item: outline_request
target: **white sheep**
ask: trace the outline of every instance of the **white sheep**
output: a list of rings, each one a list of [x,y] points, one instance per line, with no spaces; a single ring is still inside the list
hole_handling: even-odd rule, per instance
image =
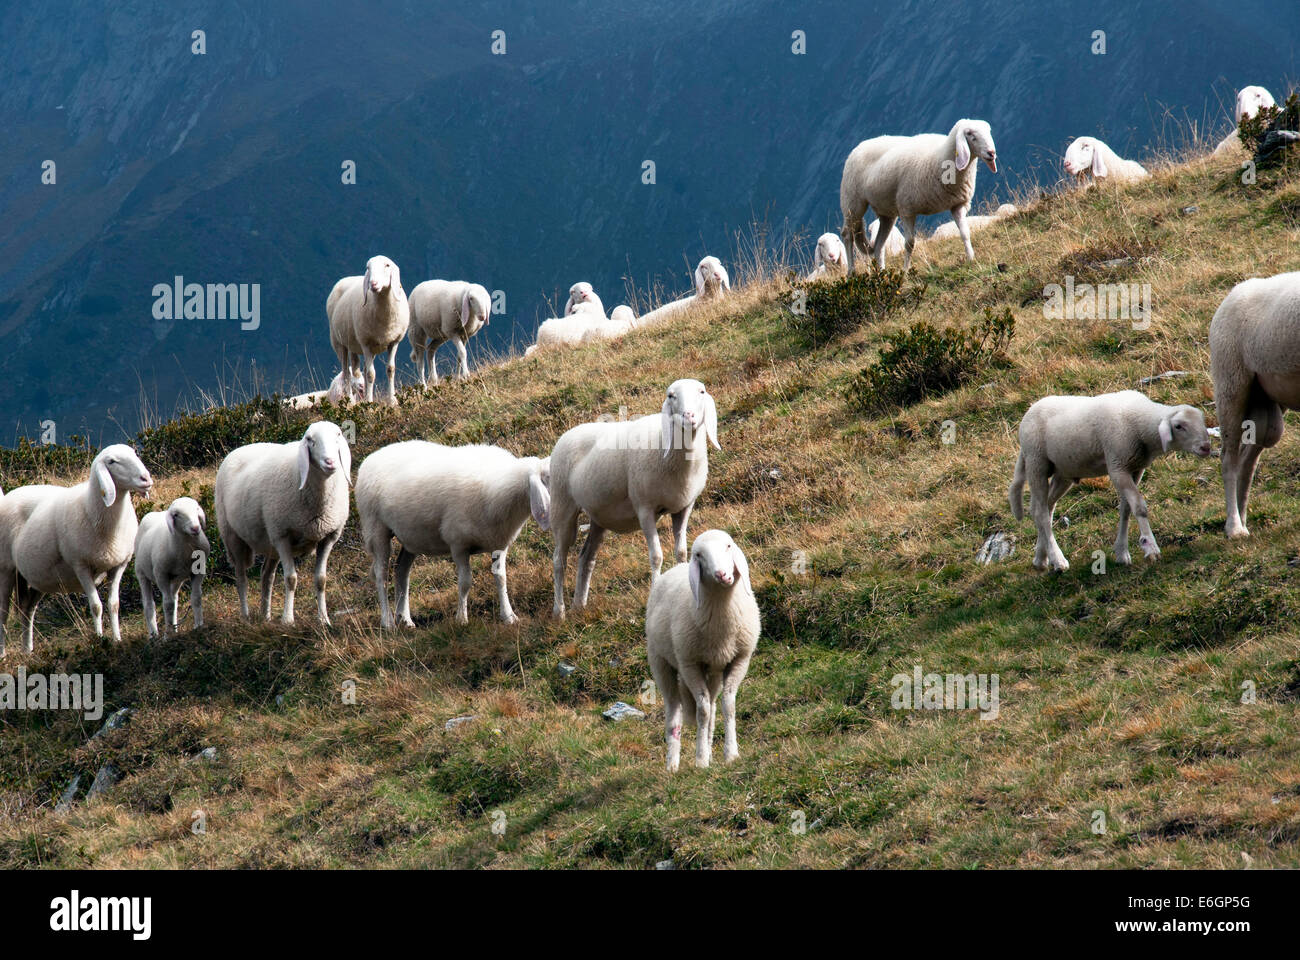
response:
[[[1227,537],[1244,537],[1250,535],[1246,525],[1248,497],[1261,451],[1278,443],[1283,435],[1285,410],[1300,407],[1300,283],[1300,271],[1247,280],[1233,287],[1214,314],[1209,328],[1210,366],[1214,386],[1216,413],[1220,424]]]
[[[881,230],[887,238],[896,221],[901,221],[905,241],[904,269],[910,269],[912,252],[916,239],[915,223],[917,216],[949,212],[962,238],[968,261],[975,258],[964,216],[975,193],[977,160],[981,160],[996,173],[996,150],[989,123],[979,120],[962,119],[956,123],[948,134],[924,134],[908,138],[892,146],[872,164],[860,180],[861,200],[878,214]],[[885,266],[886,244],[878,237],[871,248],[879,268]]]
[[[347,391],[344,386],[344,377],[342,371],[336,374],[327,390],[315,391],[286,398],[283,402],[292,409],[308,409],[316,406],[325,400],[337,405],[347,402],[359,402],[365,399],[365,378],[357,371],[353,371],[351,391]]]
[[[1095,180],[1109,179],[1119,182],[1127,182],[1149,178],[1149,173],[1140,163],[1119,157],[1107,144],[1097,138],[1084,136],[1075,139],[1066,150],[1063,162],[1065,172],[1080,182],[1090,173]]]
[[[596,324],[587,328],[581,340],[583,344],[599,340],[615,339],[628,333],[639,325],[637,320],[631,308],[624,304],[615,308],[605,322]]]
[[[813,280],[834,276],[842,276],[846,273],[848,259],[843,242],[837,233],[827,232],[819,237],[815,249],[813,270],[806,279]]]
[[[364,276],[343,277],[335,285],[327,299],[326,310],[330,328],[331,344],[340,361],[341,375],[346,379],[360,360],[365,382],[365,400],[373,403],[375,375],[373,361],[376,356],[385,357],[388,380],[388,402],[396,405],[396,355],[399,344],[407,332],[410,319],[409,303],[401,284],[399,268],[390,258],[376,255],[368,260]]]
[[[698,299],[697,295],[693,294],[688,296],[666,303],[642,315],[637,322],[637,327],[650,327],[674,315],[682,312],[696,304]]]
[[[1161,454],[1179,450],[1209,456],[1211,443],[1201,411],[1188,405],[1171,406],[1157,403],[1135,390],[1095,396],[1049,396],[1034,403],[1023,417],[1019,428],[1020,450],[1008,496],[1015,519],[1023,519],[1023,489],[1027,479],[1030,487],[1032,514],[1038,533],[1033,566],[1066,571],[1069,565],[1054,538],[1052,527],[1055,503],[1080,479],[1109,475],[1119,495],[1119,527],[1114,547],[1116,560],[1123,565],[1131,562],[1127,541],[1130,512],[1136,517],[1140,531],[1139,545],[1148,559],[1156,559],[1161,554],[1148,520],[1148,506],[1137,487],[1151,461]]]
[[[588,302],[595,296],[592,283],[583,281],[575,283],[571,286],[563,315],[566,316],[572,313],[580,305]]]
[[[722,296],[731,289],[728,273],[716,256],[705,256],[698,264],[694,272],[694,281],[696,296],[699,300],[707,300],[717,298]]]
[[[177,633],[179,592],[183,582],[189,580],[195,628],[203,627],[202,600],[202,583],[205,575],[210,544],[204,531],[206,516],[198,502],[189,497],[178,497],[163,511],[150,512],[141,520],[135,539],[135,570],[141,593],[145,623],[151,637],[158,637],[154,591],[159,589],[163,602],[164,636]]]
[[[47,485],[18,488],[0,500],[0,637],[0,654],[4,648],[4,625],[12,592],[25,623],[24,648],[31,653],[34,642],[34,616],[42,596],[80,591],[86,596],[97,636],[103,636],[103,608],[96,585],[109,576],[108,608],[113,641],[120,641],[119,600],[120,581],[131,558],[138,525],[130,494],[146,495],[154,484],[151,475],[130,446],[118,444],[105,447],[92,462],[88,481],[69,488]]]
[[[554,616],[565,618],[564,585],[568,553],[576,538],[579,511],[586,514],[591,523],[580,554],[573,602],[576,610],[585,607],[595,556],[606,532],[642,531],[647,544],[652,583],[659,575],[664,560],[656,526],[658,516],[671,513],[676,557],[680,562],[686,558],[688,520],[695,501],[704,487],[708,470],[708,442],[717,447],[717,404],[699,380],[683,379],[670,384],[660,413],[625,421],[588,423],[570,429],[557,441],[550,458],[551,527],[554,540]]]
[[[965,219],[970,233],[974,233],[994,223],[1013,215],[1018,212],[1018,208],[1013,204],[1001,204],[994,213],[989,215],[967,215]],[[931,239],[938,240],[953,238],[960,236],[955,224],[950,222],[941,224],[937,227],[932,235]]]
[[[517,458],[499,447],[480,445],[450,447],[418,440],[391,444],[368,456],[357,471],[356,497],[364,541],[373,559],[372,571],[379,596],[382,627],[395,626],[388,602],[387,572],[394,536],[400,544],[395,573],[395,605],[402,624],[413,627],[409,604],[410,573],[415,556],[450,555],[457,567],[458,589],[457,623],[468,623],[468,597],[471,584],[470,556],[489,552],[493,559],[491,568],[497,583],[501,619],[508,624],[517,621],[507,592],[506,555],[530,514],[545,531],[549,526],[548,461],[532,457]]]
[[[448,341],[454,342],[458,357],[458,376],[463,379],[469,374],[466,345],[469,339],[490,322],[491,298],[485,286],[464,281],[428,280],[417,285],[409,295],[410,319],[408,334],[412,349],[412,359],[415,363],[422,387],[427,388],[426,364],[434,385],[438,383],[435,354],[439,346]]]
[[[1271,93],[1264,87],[1252,85],[1243,88],[1238,92],[1235,103],[1234,128],[1216,147],[1214,154],[1219,155],[1242,147],[1239,137],[1239,124],[1241,120],[1255,117],[1261,109],[1276,107],[1276,102]]]
[[[864,191],[864,182],[872,166],[894,147],[904,143],[911,138],[904,136],[880,136],[860,142],[848,155],[843,168],[840,195],[843,227],[840,235],[848,254],[847,269],[850,274],[854,269],[855,251],[870,256],[871,244],[864,231],[864,217],[868,207]]]
[[[664,702],[668,772],[675,772],[679,766],[683,720],[696,726],[696,766],[706,767],[710,765],[717,710],[720,701],[724,720],[724,762],[733,762],[739,755],[736,733],[736,692],[745,677],[760,634],[761,622],[749,575],[746,558],[727,532],[711,529],[697,536],[691,548],[689,562],[677,565],[662,575],[651,587],[646,610],[647,655],[649,667]]]
[[[282,622],[293,624],[297,573],[294,558],[314,548],[316,555],[314,575],[319,620],[329,626],[325,595],[327,560],[348,519],[351,453],[341,428],[325,420],[310,425],[300,441],[283,444],[257,443],[236,448],[222,462],[216,474],[215,499],[218,527],[233,566],[243,619],[248,620],[247,570],[256,554],[265,557],[261,578],[262,618],[269,621],[276,558],[285,574],[285,595]]]

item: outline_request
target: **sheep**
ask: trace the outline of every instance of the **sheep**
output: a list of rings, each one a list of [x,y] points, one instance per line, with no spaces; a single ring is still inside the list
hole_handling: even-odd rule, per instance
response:
[[[343,372],[336,374],[327,390],[312,392],[293,396],[285,399],[284,404],[294,409],[307,409],[318,405],[327,398],[330,403],[338,405],[346,401],[359,402],[365,398],[365,378],[357,371],[353,371],[351,387],[351,391],[345,391]]]
[[[973,233],[1000,220],[1013,215],[1018,212],[1018,208],[1013,204],[1001,204],[994,213],[989,215],[967,215],[965,219],[968,226],[969,232]],[[950,222],[938,225],[931,237],[932,241],[952,238],[960,236],[955,224]]]
[[[329,321],[331,344],[340,361],[341,374],[346,380],[360,358],[365,379],[365,401],[373,403],[375,375],[373,361],[376,356],[385,356],[388,379],[388,403],[396,405],[396,354],[400,342],[407,332],[410,320],[409,302],[401,284],[399,268],[390,258],[376,255],[368,260],[364,276],[343,277],[335,285],[327,299],[326,310]]]
[[[612,311],[607,321],[590,326],[583,334],[581,342],[585,344],[598,340],[614,339],[622,336],[636,328],[638,323],[630,307],[624,304],[617,307]]]
[[[210,545],[204,530],[207,516],[197,501],[189,497],[178,497],[163,511],[150,512],[141,520],[135,539],[135,570],[141,593],[146,626],[150,637],[158,637],[154,591],[160,590],[163,601],[164,636],[178,632],[177,606],[182,581],[189,580],[195,628],[203,627],[202,588]]]
[[[847,255],[843,242],[837,233],[827,232],[819,237],[815,249],[813,270],[805,279],[814,280],[829,276],[843,276],[847,266]]]
[[[677,560],[686,560],[688,522],[691,510],[708,477],[708,442],[717,448],[717,411],[714,399],[699,380],[683,379],[670,384],[660,413],[627,421],[586,423],[572,428],[559,438],[550,457],[551,528],[554,541],[553,573],[555,594],[553,613],[558,620],[565,617],[564,584],[568,553],[576,538],[578,514],[584,511],[591,523],[580,554],[573,603],[576,610],[585,606],[595,557],[606,531],[627,532],[640,528],[647,543],[652,584],[658,577],[664,560],[655,522],[664,513],[671,514]]]
[[[1230,538],[1250,536],[1246,525],[1247,503],[1258,459],[1265,448],[1275,446],[1283,435],[1285,410],[1300,407],[1300,340],[1295,331],[1300,328],[1300,271],[1249,279],[1233,287],[1216,311],[1209,326],[1210,366],[1214,385],[1216,412],[1221,430],[1223,480],[1226,511],[1225,533]]]
[[[1097,138],[1084,136],[1075,139],[1066,150],[1063,163],[1065,172],[1081,182],[1090,172],[1095,180],[1109,179],[1119,182],[1137,181],[1151,176],[1139,162],[1121,158],[1106,144]]]
[[[717,709],[721,701],[724,723],[724,762],[731,763],[739,757],[736,733],[736,692],[745,677],[761,631],[761,622],[745,556],[726,532],[714,529],[700,534],[692,544],[689,561],[671,568],[652,585],[646,607],[647,662],[664,701],[668,772],[678,771],[683,721],[696,724],[696,766],[705,768],[710,764]]]
[[[1234,118],[1235,124],[1231,132],[1218,144],[1213,152],[1216,156],[1242,147],[1239,135],[1239,124],[1241,120],[1255,117],[1261,109],[1276,107],[1276,102],[1272,95],[1265,87],[1251,85],[1243,88],[1237,93]]]
[[[729,275],[717,257],[711,256],[705,256],[698,264],[694,272],[694,283],[696,291],[696,297],[700,300],[706,300],[718,298],[730,291]]]
[[[864,231],[863,220],[868,207],[864,192],[864,181],[872,166],[894,147],[902,144],[911,139],[905,136],[880,136],[860,142],[848,155],[843,168],[840,196],[843,225],[840,236],[848,254],[847,271],[851,274],[854,270],[855,251],[870,255],[871,246]]]
[[[996,150],[989,123],[979,120],[962,119],[957,122],[948,134],[924,134],[908,138],[893,146],[871,165],[860,179],[861,201],[876,211],[884,237],[888,238],[896,220],[901,220],[905,240],[904,269],[910,269],[912,252],[916,238],[916,216],[950,212],[962,238],[968,261],[975,258],[964,216],[975,192],[977,158],[996,173]],[[878,239],[870,246],[878,266],[884,268],[887,244]]]
[[[890,256],[896,256],[905,252],[906,246],[905,238],[896,224],[890,231],[885,243],[885,253]],[[870,242],[874,246],[879,228],[879,219],[872,221],[868,233]]]
[[[103,607],[96,585],[109,576],[108,608],[113,642],[120,642],[119,599],[120,581],[131,558],[138,525],[130,494],[146,495],[154,485],[150,473],[130,446],[119,444],[104,447],[92,462],[88,480],[71,488],[43,484],[11,491],[0,503],[0,652],[4,650],[4,625],[11,593],[25,622],[24,650],[33,651],[35,610],[43,595],[81,591],[87,599],[97,635],[103,637]]]
[[[428,280],[417,285],[409,295],[410,319],[408,334],[412,350],[411,357],[416,366],[422,388],[427,389],[426,364],[434,385],[438,384],[435,355],[439,346],[450,340],[455,346],[458,356],[458,376],[462,379],[468,376],[466,341],[490,322],[491,298],[485,286],[464,281]]]
[[[569,296],[563,315],[567,316],[574,312],[575,308],[588,301],[595,296],[592,284],[584,281],[573,284],[570,289]]]
[[[395,574],[395,602],[398,617],[405,626],[414,626],[409,609],[409,583],[412,564],[416,556],[450,555],[457,567],[459,597],[455,622],[466,625],[471,578],[470,557],[477,553],[491,553],[502,622],[517,622],[506,588],[506,554],[530,514],[544,531],[549,528],[549,461],[532,457],[517,458],[499,447],[482,445],[451,447],[418,440],[390,444],[367,457],[357,472],[356,497],[364,542],[372,557],[372,571],[379,596],[382,627],[391,628],[395,625],[388,601],[387,570],[394,535],[400,543]]]
[[[1175,449],[1207,457],[1212,450],[1202,413],[1193,406],[1158,404],[1139,392],[1130,390],[1096,396],[1050,396],[1033,403],[1022,419],[1019,430],[1020,450],[1008,496],[1014,518],[1023,520],[1023,489],[1027,479],[1031,490],[1031,508],[1038,535],[1033,565],[1065,571],[1070,567],[1056,542],[1052,531],[1054,504],[1080,479],[1108,475],[1119,494],[1119,527],[1114,547],[1117,563],[1132,563],[1127,543],[1130,512],[1136,516],[1140,531],[1139,545],[1148,559],[1157,559],[1161,553],[1148,521],[1148,505],[1137,488],[1146,469],[1157,456]]]
[[[649,327],[696,304],[698,299],[697,295],[693,294],[664,304],[642,315],[637,322],[638,327]]]
[[[316,553],[314,576],[319,621],[330,626],[325,597],[327,561],[348,519],[351,452],[341,429],[327,420],[310,424],[300,441],[282,444],[256,443],[236,448],[220,464],[215,481],[215,505],[219,530],[234,570],[242,617],[248,621],[247,571],[255,554],[266,557],[261,577],[261,619],[269,620],[276,558],[285,574],[285,593],[282,623],[293,624],[297,573],[294,558],[314,548]]]

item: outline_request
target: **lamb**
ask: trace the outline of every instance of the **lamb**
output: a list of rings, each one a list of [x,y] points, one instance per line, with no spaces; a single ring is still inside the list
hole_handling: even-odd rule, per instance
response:
[[[517,622],[507,592],[506,555],[530,514],[544,530],[549,529],[549,461],[532,457],[517,458],[499,447],[482,445],[450,447],[418,440],[391,444],[368,456],[359,469],[355,490],[364,541],[373,559],[372,570],[379,596],[382,627],[391,628],[395,625],[388,601],[387,570],[394,535],[400,543],[395,575],[395,601],[398,619],[406,626],[414,626],[409,607],[410,572],[415,556],[450,555],[457,566],[459,598],[455,622],[468,623],[468,597],[471,584],[470,556],[477,553],[491,553],[502,621]]]
[[[1090,171],[1095,180],[1109,179],[1119,182],[1136,181],[1150,177],[1146,169],[1138,162],[1121,158],[1106,144],[1097,138],[1084,136],[1074,140],[1066,150],[1063,165],[1066,173],[1081,182]]]
[[[975,258],[964,216],[975,192],[977,164],[971,162],[978,158],[996,173],[996,150],[989,123],[979,120],[962,119],[956,123],[948,134],[921,134],[892,146],[869,167],[860,179],[861,203],[875,210],[879,218],[881,231],[887,239],[896,220],[901,220],[905,240],[904,269],[910,269],[912,252],[916,238],[916,216],[950,212],[962,238],[968,261]],[[884,268],[887,247],[879,238],[870,246],[878,266]],[[845,231],[850,232],[851,223],[846,222]]]
[[[164,636],[177,634],[179,590],[183,581],[188,579],[191,589],[191,601],[196,629],[203,626],[202,587],[210,545],[205,533],[206,516],[200,505],[191,497],[181,497],[174,500],[165,511],[150,512],[141,520],[135,540],[135,570],[141,592],[145,621],[150,637],[158,637],[154,591],[159,590],[163,598]]]
[[[1023,519],[1023,489],[1027,478],[1030,486],[1032,514],[1038,533],[1033,566],[1065,571],[1070,567],[1056,542],[1052,530],[1054,506],[1061,496],[1080,479],[1108,475],[1118,492],[1120,519],[1114,549],[1117,563],[1131,563],[1127,542],[1130,512],[1136,516],[1140,530],[1139,544],[1148,559],[1158,559],[1160,552],[1148,520],[1148,505],[1137,488],[1145,471],[1154,458],[1175,449],[1208,457],[1212,447],[1201,411],[1186,405],[1172,406],[1157,403],[1135,390],[1095,396],[1051,396],[1038,400],[1025,414],[1019,427],[1020,450],[1008,498],[1016,520]]]
[[[711,256],[705,256],[698,264],[694,273],[694,281],[696,292],[696,296],[700,301],[718,298],[730,291],[729,275],[717,257]]]
[[[295,409],[307,409],[318,405],[324,400],[337,405],[346,401],[359,402],[365,398],[365,378],[355,369],[352,374],[350,391],[345,390],[343,372],[336,374],[328,389],[292,396],[282,401],[289,407]]]
[[[623,304],[614,309],[606,322],[596,324],[587,328],[583,335],[581,342],[585,344],[598,340],[615,339],[624,335],[634,329],[638,324],[631,308],[627,305]]]
[[[1226,511],[1225,533],[1230,538],[1250,536],[1246,524],[1248,499],[1257,463],[1264,449],[1276,445],[1283,435],[1285,410],[1300,407],[1300,305],[1300,271],[1247,280],[1233,287],[1215,313],[1209,326],[1210,364],[1222,441],[1222,472]]]
[[[721,700],[724,723],[724,762],[730,763],[739,757],[736,733],[736,692],[745,677],[761,631],[760,614],[751,585],[746,557],[726,532],[714,529],[698,535],[691,548],[689,561],[671,568],[652,585],[647,603],[646,616],[647,657],[652,676],[664,700],[668,772],[678,771],[683,720],[696,725],[696,766],[705,768],[710,764],[717,709]]]
[[[25,621],[25,651],[34,650],[34,621],[37,605],[44,595],[81,591],[87,599],[97,635],[103,637],[103,606],[96,585],[109,576],[108,609],[113,640],[120,643],[119,598],[120,582],[133,551],[138,525],[130,494],[146,495],[152,487],[153,478],[130,446],[118,444],[105,447],[92,462],[89,480],[70,488],[48,485],[19,488],[0,501],[0,602],[0,655],[4,648],[3,627],[11,594],[15,596],[20,614]]]
[[[485,286],[463,281],[427,280],[417,285],[409,295],[410,319],[408,334],[412,349],[412,359],[416,366],[422,387],[427,389],[426,364],[434,385],[438,383],[435,354],[439,346],[450,340],[455,346],[458,356],[458,376],[462,379],[468,376],[466,341],[490,322],[491,298]]]
[[[1238,125],[1242,119],[1249,119],[1255,117],[1261,109],[1276,107],[1276,102],[1272,95],[1265,87],[1252,85],[1243,88],[1237,93],[1234,118]],[[1239,136],[1239,126],[1234,125],[1233,129],[1215,148],[1214,155],[1220,155],[1241,147]]]
[[[565,617],[564,584],[568,553],[576,538],[578,515],[581,510],[591,521],[580,555],[573,603],[576,610],[585,606],[596,553],[607,531],[628,532],[640,528],[647,543],[652,584],[658,577],[664,560],[655,522],[664,513],[671,514],[677,560],[686,560],[687,527],[691,510],[708,477],[708,442],[717,447],[717,411],[714,399],[699,380],[683,379],[670,384],[660,413],[626,421],[586,423],[570,429],[558,439],[550,458],[551,529],[554,539],[553,571],[555,594],[553,613],[559,620]]]
[[[967,215],[965,219],[970,232],[973,233],[1000,220],[1013,215],[1018,212],[1018,208],[1013,204],[1001,204],[992,215]],[[939,225],[932,235],[931,239],[938,240],[953,238],[960,235],[954,223],[945,223]]]
[[[584,281],[573,284],[570,289],[569,296],[563,315],[570,315],[582,304],[589,302],[595,296],[592,284]]]
[[[854,271],[855,250],[870,256],[871,247],[863,227],[864,217],[868,207],[864,191],[864,182],[872,166],[894,147],[905,143],[911,138],[904,136],[880,136],[860,142],[849,154],[844,164],[840,192],[840,200],[844,224],[840,235],[848,254],[847,269],[850,274]]]
[[[235,573],[242,618],[248,620],[247,571],[255,554],[266,557],[261,578],[261,612],[263,620],[270,620],[270,603],[277,557],[286,579],[282,623],[293,624],[297,577],[295,557],[315,548],[316,556],[314,575],[319,619],[323,625],[330,626],[325,597],[327,560],[348,519],[351,453],[340,427],[326,420],[310,424],[300,441],[283,444],[257,443],[236,448],[222,461],[216,476],[215,499],[218,527]]]
[[[327,300],[326,310],[330,328],[331,344],[340,361],[341,374],[346,380],[360,358],[365,381],[365,400],[373,403],[375,374],[373,359],[385,355],[388,379],[388,403],[396,405],[396,353],[401,340],[406,335],[410,320],[409,303],[401,284],[398,266],[386,256],[376,256],[368,260],[364,276],[344,277],[336,283]]]
[[[844,276],[847,266],[847,255],[843,242],[837,233],[827,232],[819,237],[816,245],[813,270],[805,279],[814,280],[830,276]]]

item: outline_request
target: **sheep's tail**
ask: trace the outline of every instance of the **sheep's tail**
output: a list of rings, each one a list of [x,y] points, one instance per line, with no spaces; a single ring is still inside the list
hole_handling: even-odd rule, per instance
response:
[[[1012,482],[1009,491],[1009,499],[1012,513],[1015,519],[1019,521],[1023,519],[1023,492],[1025,481],[1025,457],[1022,450],[1018,456]]]

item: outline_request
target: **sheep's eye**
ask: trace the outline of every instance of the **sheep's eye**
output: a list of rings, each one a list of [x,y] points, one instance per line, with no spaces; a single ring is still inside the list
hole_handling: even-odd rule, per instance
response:
[[[1180,424],[1176,424],[1175,429],[1180,431],[1184,429],[1184,425]]]

